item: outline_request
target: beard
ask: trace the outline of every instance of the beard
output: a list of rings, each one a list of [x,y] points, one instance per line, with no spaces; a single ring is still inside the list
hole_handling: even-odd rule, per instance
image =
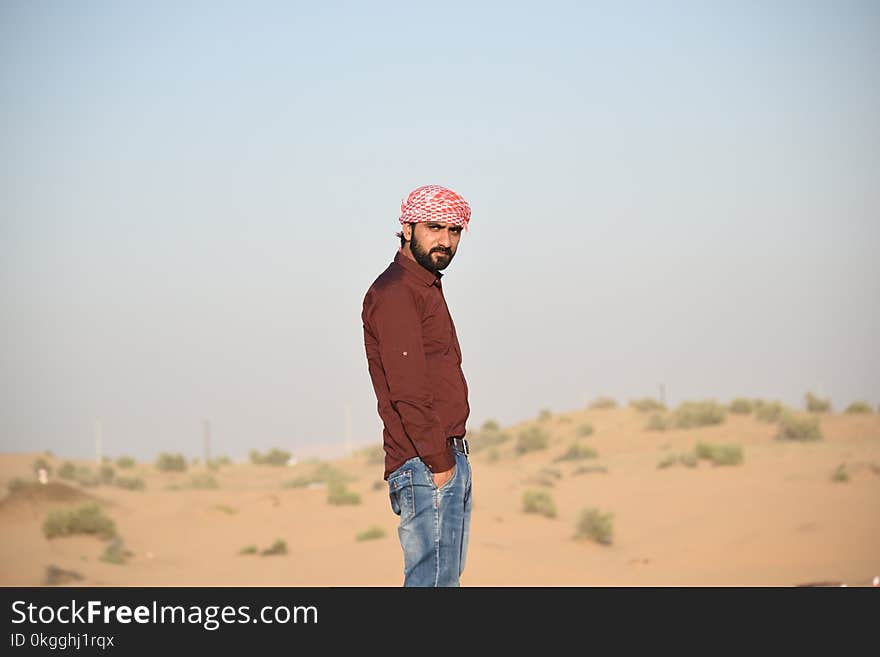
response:
[[[421,243],[417,240],[415,232],[415,225],[413,227],[410,244],[412,253],[416,261],[422,266],[432,272],[436,273],[446,268],[454,257],[454,253],[450,249],[446,249],[442,247],[435,247],[432,251],[427,251]]]

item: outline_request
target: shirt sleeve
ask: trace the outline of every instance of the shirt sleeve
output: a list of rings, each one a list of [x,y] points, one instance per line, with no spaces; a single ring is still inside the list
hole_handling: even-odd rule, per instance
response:
[[[392,286],[383,290],[374,300],[369,319],[376,339],[393,409],[400,416],[404,430],[412,442],[419,456],[432,472],[447,471],[455,465],[455,458],[442,429],[440,418],[434,408],[434,397],[428,375],[423,344],[421,316],[413,294],[404,286]]]

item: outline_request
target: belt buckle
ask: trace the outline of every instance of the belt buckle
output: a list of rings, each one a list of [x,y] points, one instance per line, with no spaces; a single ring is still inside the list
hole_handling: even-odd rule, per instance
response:
[[[460,445],[460,449],[465,455],[469,455],[469,445],[467,439],[463,438],[457,438],[453,440]]]

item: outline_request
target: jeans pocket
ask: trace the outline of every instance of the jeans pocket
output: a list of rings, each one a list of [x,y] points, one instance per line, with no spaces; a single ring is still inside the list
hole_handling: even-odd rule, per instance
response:
[[[441,492],[445,491],[453,485],[458,478],[462,466],[457,456],[456,457],[456,463],[452,477],[439,487],[438,488],[434,482],[433,475],[429,469],[428,471],[428,477],[435,489]]]
[[[406,469],[390,477],[388,481],[390,502],[393,512],[401,517],[401,522],[411,519],[415,514],[415,499],[413,487],[412,470]]]

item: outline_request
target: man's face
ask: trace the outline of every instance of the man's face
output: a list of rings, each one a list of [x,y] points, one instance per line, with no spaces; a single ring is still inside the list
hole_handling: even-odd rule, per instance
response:
[[[432,222],[415,223],[412,227],[410,242],[411,251],[416,261],[424,267],[435,272],[441,271],[449,265],[455,254],[461,235],[462,228],[457,225],[441,222]]]

